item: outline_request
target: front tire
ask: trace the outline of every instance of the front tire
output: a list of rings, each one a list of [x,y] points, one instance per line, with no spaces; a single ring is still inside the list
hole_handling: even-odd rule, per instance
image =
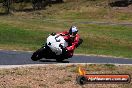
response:
[[[43,52],[44,48],[40,48],[42,49],[38,49],[36,52],[35,51],[31,57],[32,60],[35,61],[42,59],[43,55]]]

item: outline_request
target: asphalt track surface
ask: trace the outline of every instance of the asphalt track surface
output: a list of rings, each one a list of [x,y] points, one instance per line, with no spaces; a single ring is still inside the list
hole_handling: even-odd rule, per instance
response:
[[[4,66],[9,65],[21,65],[36,64],[57,64],[59,63],[55,61],[57,60],[51,59],[44,59],[44,58],[38,61],[32,61],[30,58],[33,52],[16,51],[10,51],[0,50],[0,64],[1,66],[6,65]],[[63,61],[64,62],[58,62],[61,63],[92,63],[107,64],[132,64],[132,59],[117,58],[109,57],[93,56],[86,56],[80,55],[77,55],[73,56],[73,57]]]

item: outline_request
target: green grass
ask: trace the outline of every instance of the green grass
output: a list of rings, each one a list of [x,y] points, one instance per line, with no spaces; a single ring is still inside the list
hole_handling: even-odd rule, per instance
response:
[[[88,24],[78,24],[76,25],[80,28],[79,32],[84,42],[78,49],[76,49],[75,53],[92,54],[105,55],[109,55],[114,56],[132,58],[132,34],[131,36],[132,32],[131,27],[123,26],[102,25]],[[42,20],[39,19],[35,21],[29,20],[27,21],[26,19],[20,22],[19,26],[16,26],[15,23],[11,25],[4,22],[2,23],[1,21],[0,26],[0,43],[1,49],[3,46],[3,48],[8,46],[9,47],[13,47],[16,49],[31,50],[35,50],[39,48],[43,43],[48,35],[54,29],[51,29],[52,28],[58,29],[57,31],[63,31],[64,28],[67,28],[71,25],[69,24],[65,25],[63,22],[59,23],[60,24],[53,22],[48,22],[41,23]],[[42,27],[38,30],[36,29],[37,27],[37,25]],[[30,22],[33,25],[37,24],[36,25],[36,26],[30,26]],[[18,27],[22,24],[24,26]],[[52,24],[52,27],[50,28],[50,27]],[[23,22],[25,23],[24,25],[23,23]],[[28,25],[29,22],[29,27]],[[59,29],[63,29],[61,30],[60,30]],[[17,20],[16,21],[17,23]]]
[[[6,45],[11,46],[15,46],[15,44],[17,48],[18,46],[18,49],[22,47],[28,48],[29,46],[31,50],[32,49],[35,47],[36,47],[35,49],[41,46],[44,42],[44,41],[48,35],[49,33],[49,32],[30,30],[26,30],[22,28],[13,27],[8,25],[9,24],[0,24],[0,45],[4,45],[2,46]]]
[[[88,27],[83,29],[84,30],[81,30],[86,32],[82,32],[83,37],[81,37],[85,40],[84,41],[83,45],[76,51],[78,52],[82,52],[86,51],[84,52],[94,54],[99,54],[99,55],[101,54],[117,56],[126,57],[131,57],[132,49],[132,38],[131,40],[132,36],[131,34],[132,32],[131,27],[117,26],[109,26],[93,25],[89,25]]]

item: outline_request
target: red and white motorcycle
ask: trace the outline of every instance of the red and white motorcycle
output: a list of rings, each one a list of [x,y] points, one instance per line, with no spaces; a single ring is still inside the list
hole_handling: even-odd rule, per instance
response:
[[[48,59],[56,59],[57,62],[60,62],[64,60],[64,59],[68,59],[66,56],[67,50],[65,49],[68,45],[68,44],[61,35],[54,33],[52,33],[47,39],[46,44],[42,47],[36,51],[35,51],[31,57],[32,60],[35,61],[39,60],[43,58]]]

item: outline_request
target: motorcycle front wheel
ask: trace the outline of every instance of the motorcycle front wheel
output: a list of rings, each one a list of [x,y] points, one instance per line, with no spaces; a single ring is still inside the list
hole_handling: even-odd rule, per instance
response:
[[[35,51],[31,57],[32,60],[35,61],[39,60],[43,58],[43,54],[44,48],[42,48],[38,49],[36,52]]]

